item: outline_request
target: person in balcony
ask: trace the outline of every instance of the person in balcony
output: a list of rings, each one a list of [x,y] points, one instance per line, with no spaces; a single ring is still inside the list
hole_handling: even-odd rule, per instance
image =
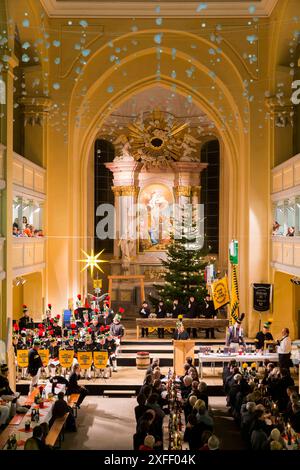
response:
[[[280,235],[280,224],[276,221],[274,221],[273,226],[272,234],[273,236]]]
[[[14,237],[19,237],[20,233],[18,228],[19,227],[14,224],[13,225],[13,229],[12,234]]]
[[[295,227],[291,226],[292,227],[288,227],[288,230],[286,236],[293,237],[295,234]]]

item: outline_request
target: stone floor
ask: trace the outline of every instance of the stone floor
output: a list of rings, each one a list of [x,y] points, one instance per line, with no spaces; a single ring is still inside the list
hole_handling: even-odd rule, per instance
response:
[[[136,405],[136,398],[107,398],[92,396],[88,396],[84,401],[78,413],[77,423],[78,427],[78,433],[66,433],[64,442],[62,444],[62,450],[132,450],[132,437],[135,432],[135,427],[134,408]],[[224,450],[243,450],[245,447],[240,435],[239,430],[232,418],[228,414],[225,401],[225,397],[211,397],[209,402],[215,417],[215,433],[220,439],[220,448]]]

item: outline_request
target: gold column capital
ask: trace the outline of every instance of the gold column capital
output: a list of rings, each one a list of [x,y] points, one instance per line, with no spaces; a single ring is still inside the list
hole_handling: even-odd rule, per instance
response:
[[[190,197],[191,195],[192,187],[190,186],[178,186],[174,188],[175,194],[178,198],[179,196]]]
[[[52,102],[49,98],[42,96],[38,97],[24,97],[19,100],[19,102],[22,106],[25,117],[25,124],[34,125],[43,125],[45,119],[49,114]]]
[[[114,192],[115,197],[120,196],[137,196],[140,189],[134,186],[129,185],[127,186],[113,186],[112,188],[113,194]]]

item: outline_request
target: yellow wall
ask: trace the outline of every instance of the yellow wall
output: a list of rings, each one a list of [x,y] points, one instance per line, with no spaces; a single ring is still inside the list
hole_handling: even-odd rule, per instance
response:
[[[274,337],[278,338],[280,337],[282,328],[287,327],[290,329],[290,334],[292,339],[297,338],[298,330],[297,332],[296,312],[300,307],[300,302],[299,286],[295,286],[291,281],[292,276],[281,272],[275,272],[274,281],[273,314],[273,323],[271,329],[271,331]],[[295,296],[296,289],[297,287],[297,293]],[[264,317],[264,321],[268,319]]]
[[[18,320],[22,315],[22,305],[24,304],[23,299],[23,286],[14,286],[13,289],[13,318],[14,320]]]

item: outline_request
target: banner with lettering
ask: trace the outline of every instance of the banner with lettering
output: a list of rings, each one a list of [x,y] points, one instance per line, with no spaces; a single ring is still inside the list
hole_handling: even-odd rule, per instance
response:
[[[78,358],[77,356],[78,362],[79,364],[82,369],[87,369],[91,367],[92,365],[93,359],[92,352],[86,351],[88,352],[82,351],[80,352],[78,352]]]
[[[24,350],[17,350],[17,361],[18,367],[23,368],[29,367],[28,366],[28,350],[26,349]]]
[[[74,355],[74,351],[72,350],[59,350],[59,360],[61,367],[65,368],[69,368],[72,367],[73,363]]]
[[[97,368],[101,369],[106,367],[108,360],[108,352],[106,351],[95,351],[93,354],[94,364],[95,368]]]
[[[223,278],[216,281],[212,283],[211,288],[212,292],[212,296],[215,310],[229,303],[230,299],[228,286],[228,282],[227,277],[223,277]]]
[[[272,285],[268,284],[254,283],[253,286],[253,309],[256,311],[261,312],[265,312],[270,310],[271,299],[272,295]]]
[[[38,351],[44,366],[47,366],[49,361],[49,350],[47,349],[41,349]]]

